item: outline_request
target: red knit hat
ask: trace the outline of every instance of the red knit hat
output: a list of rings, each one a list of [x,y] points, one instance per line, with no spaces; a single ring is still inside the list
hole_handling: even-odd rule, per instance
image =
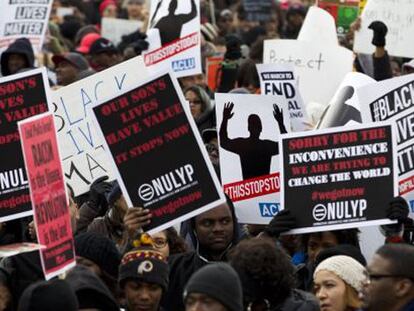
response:
[[[116,4],[114,0],[103,0],[100,5],[99,8],[100,15],[102,16],[104,11],[105,11],[105,10],[109,5],[113,5],[116,6]]]

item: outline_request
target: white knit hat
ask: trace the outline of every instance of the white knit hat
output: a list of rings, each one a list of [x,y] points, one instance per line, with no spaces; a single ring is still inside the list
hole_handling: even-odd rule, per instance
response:
[[[314,278],[319,271],[324,270],[329,271],[335,274],[340,278],[346,283],[353,287],[357,292],[361,292],[363,283],[366,279],[365,269],[360,263],[351,257],[342,255],[336,255],[328,258],[320,263],[315,270],[314,274]]]

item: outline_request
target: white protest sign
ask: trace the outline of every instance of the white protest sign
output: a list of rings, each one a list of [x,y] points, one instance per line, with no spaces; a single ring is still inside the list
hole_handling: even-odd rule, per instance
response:
[[[101,28],[101,33],[102,37],[106,38],[112,41],[116,46],[122,41],[122,36],[130,34],[138,30],[140,30],[143,25],[142,21],[135,20],[131,20],[112,18],[103,18],[101,24],[102,30]]]
[[[48,26],[48,22],[53,0],[2,0],[0,8],[0,51],[5,49],[18,38],[26,38],[30,40],[35,51],[40,53],[42,46],[46,30]]]
[[[409,202],[411,210],[411,216],[414,216],[414,74],[386,80],[365,86],[357,90],[358,96],[360,102],[362,118],[363,122],[376,122],[388,120],[396,124],[397,132],[397,155],[399,188],[399,193]]]
[[[352,71],[353,61],[353,52],[341,46],[332,46],[317,44],[295,40],[278,40],[265,40],[264,45],[264,56],[263,61],[267,64],[293,64],[299,83],[299,88],[306,106],[310,102],[317,102],[326,106],[347,73]]]
[[[235,204],[237,217],[241,223],[258,224],[267,224],[280,209],[280,195],[279,140],[281,133],[286,133],[290,126],[288,109],[285,101],[278,102],[271,96],[264,95],[226,94],[216,93],[216,114],[219,133],[219,145],[220,167],[222,183],[225,192]]]
[[[317,128],[326,128],[351,125],[358,123],[362,123],[360,108],[356,89],[371,83],[376,83],[376,81],[370,77],[364,74],[356,72],[350,72],[345,77],[329,104],[323,116],[317,126]]]
[[[281,102],[287,102],[289,111],[292,129],[294,131],[301,131],[306,130],[308,118],[301,95],[298,89],[297,82],[294,73],[294,69],[292,65],[266,64],[256,64],[258,70],[261,87],[261,94],[272,96],[276,103]]]
[[[154,73],[161,70],[172,70],[176,77],[188,76],[202,73],[201,65],[200,36],[200,2],[195,0],[183,0],[179,1],[175,0],[152,0],[151,5],[149,27],[147,31],[148,39],[150,45],[148,51],[143,53],[145,63],[149,70]]]
[[[72,84],[52,92],[52,99],[48,109],[54,113],[61,156],[66,182],[73,187],[76,197],[88,191],[91,183],[98,178],[107,175],[114,178],[111,166],[101,140],[96,131],[88,113],[88,108],[100,100],[118,93],[139,81],[146,79],[147,72],[141,56],[139,56],[122,63]]]
[[[386,48],[389,55],[403,57],[414,58],[414,42],[413,38],[414,28],[414,20],[413,16],[414,8],[414,1],[410,0],[369,0],[364,9],[361,16],[361,29],[355,33],[354,48],[354,52],[361,53],[371,54],[375,51],[375,46],[371,44],[373,36],[373,31],[367,27],[374,21],[381,21],[387,26],[388,30],[386,38]]]
[[[332,15],[327,12],[327,11],[315,6],[311,6],[308,11],[303,24],[299,33],[297,40],[302,41],[306,41],[320,44],[325,45],[329,45],[338,46],[338,41],[336,28],[335,21]]]

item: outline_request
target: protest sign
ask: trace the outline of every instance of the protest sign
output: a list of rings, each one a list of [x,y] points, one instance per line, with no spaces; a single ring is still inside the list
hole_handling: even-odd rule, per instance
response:
[[[307,119],[308,119],[305,107],[297,85],[297,81],[294,74],[293,66],[289,65],[271,64],[256,64],[259,76],[262,94],[272,96],[275,102],[283,102],[287,101],[288,108],[290,117],[291,125],[293,131],[304,131],[307,127]]]
[[[225,202],[225,198],[199,134],[188,105],[183,105],[184,99],[177,81],[168,74],[163,74],[143,84],[137,83],[126,92],[119,92],[117,98],[109,98],[93,107],[93,114],[100,127],[106,147],[110,152],[112,161],[118,170],[118,180],[129,206],[143,207],[150,210],[153,216],[150,224],[143,228],[150,233],[162,230]]]
[[[367,126],[354,126],[350,128],[336,128],[320,130],[307,133],[282,135],[281,151],[283,167],[282,176],[281,204],[292,212],[298,222],[296,228],[288,233],[304,233],[393,223],[385,217],[387,204],[397,193],[397,170],[395,152],[395,142],[392,138],[393,133],[391,125],[386,124]]]
[[[391,1],[387,0],[369,0],[361,14],[361,27],[359,31],[355,32],[354,51],[360,53],[372,54],[375,50],[375,46],[371,44],[373,36],[373,31],[367,27],[374,21],[381,21],[387,26],[388,30],[386,37],[386,49],[389,55],[400,57],[414,58],[414,40],[411,39],[414,32],[414,20],[413,16],[414,8],[414,2],[410,0],[397,0]]]
[[[43,270],[46,280],[50,279],[66,271],[75,265],[74,243],[71,224],[71,219],[59,153],[53,114],[46,113],[41,115],[32,117],[18,123],[25,163],[28,174],[31,200],[33,207],[37,241],[47,247],[39,251]]]
[[[338,46],[338,39],[336,31],[335,21],[333,17],[328,13],[324,10],[315,6],[309,8],[302,26],[298,35],[297,40],[302,41],[312,42],[314,44],[329,45]]]
[[[3,157],[0,163],[0,222],[2,222],[27,216],[32,214],[32,210],[30,202],[29,187],[20,145],[20,139],[18,131],[17,122],[31,116],[47,111],[48,91],[49,87],[46,72],[44,68],[34,70],[0,79],[0,107],[1,111],[0,122],[0,144]]]
[[[199,74],[202,72],[201,65],[200,36],[200,2],[195,0],[183,0],[179,1],[175,0],[152,0],[150,14],[149,27],[147,31],[148,39],[150,45],[148,51],[143,53],[145,64],[152,73],[155,73],[162,70],[170,70],[174,72],[176,77],[181,77]]]
[[[37,251],[46,247],[39,244],[31,243],[23,242],[25,243],[17,243],[5,245],[0,246],[0,258],[9,257],[19,254],[28,252]]]
[[[139,30],[141,31],[141,27],[143,26],[143,22],[136,20],[131,20],[112,18],[103,18],[101,24],[102,29],[101,32],[102,37],[106,38],[112,41],[116,46],[122,41],[122,36],[130,34]]]
[[[356,72],[352,72],[347,74],[322,116],[317,126],[318,129],[351,125],[361,123],[362,121],[359,102],[356,90],[358,88],[372,83],[376,83],[376,81],[370,77],[361,73]]]
[[[397,130],[396,134],[397,140],[397,156],[399,179],[399,193],[409,202],[411,209],[411,216],[414,216],[414,118],[414,74],[392,79],[379,82],[357,89],[358,96],[361,108],[362,120],[365,122],[376,122],[388,120],[396,124]]]
[[[246,20],[250,21],[259,22],[267,22],[271,19],[272,9],[272,0],[243,0],[243,6],[246,13]]]
[[[237,217],[241,223],[258,224],[267,224],[280,209],[279,140],[281,133],[286,133],[290,126],[289,114],[286,100],[276,100],[271,96],[264,95],[224,94],[216,93],[216,114],[219,133],[219,147],[220,167],[222,184],[225,192],[235,204]]]
[[[129,87],[138,81],[142,81],[148,75],[141,56],[138,56],[115,66],[52,92],[52,99],[49,103],[49,110],[54,112],[62,163],[66,181],[73,189],[76,197],[88,191],[91,183],[98,178],[106,175],[114,178],[111,165],[108,160],[108,156],[103,147],[102,142],[89,118],[87,107],[107,97],[117,93]]]
[[[42,47],[48,23],[53,0],[39,0],[35,1],[31,0],[1,0],[0,21],[0,52],[5,49],[18,38],[26,38],[30,40],[35,51],[40,52]]]
[[[299,89],[306,106],[311,102],[316,102],[325,105],[327,105],[347,73],[352,71],[353,61],[353,55],[351,51],[339,46],[315,44],[316,43],[293,40],[265,40],[264,45],[264,64],[293,64],[299,83]]]
[[[358,17],[360,13],[360,0],[318,0],[318,7],[325,10],[331,14],[334,18],[336,23],[337,31],[338,35],[345,35],[349,30],[351,25]]]

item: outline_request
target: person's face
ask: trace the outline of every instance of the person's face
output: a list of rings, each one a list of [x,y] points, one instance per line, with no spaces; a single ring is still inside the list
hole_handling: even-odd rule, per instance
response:
[[[190,108],[193,118],[196,120],[201,116],[202,112],[202,102],[195,92],[191,91],[187,91],[185,94],[185,97],[188,102],[189,102],[190,106]]]
[[[154,242],[154,247],[166,258],[168,258],[170,253],[170,251],[166,232],[165,230],[151,235],[152,238]]]
[[[14,74],[21,70],[22,69],[26,68],[27,64],[26,65],[26,60],[24,56],[20,54],[10,54],[9,58],[8,59],[8,67],[10,74]]]
[[[85,267],[97,276],[100,277],[102,276],[102,272],[99,266],[92,261],[86,258],[80,256],[76,256],[76,262],[77,264]]]
[[[225,203],[219,206],[197,216],[195,220],[195,229],[200,245],[214,252],[221,252],[225,250],[231,242],[233,238],[233,219],[228,205]]]
[[[362,292],[362,301],[364,310],[371,311],[380,311],[391,310],[395,302],[398,298],[395,294],[396,279],[390,277],[376,278],[375,275],[391,275],[391,265],[389,261],[376,253],[367,267],[367,270],[370,276],[370,280],[364,284]]]
[[[233,22],[234,20],[232,15],[230,14],[226,14],[222,16],[221,15],[217,23],[222,35],[229,33],[231,33],[233,30]]]
[[[321,311],[345,311],[347,307],[346,302],[346,286],[343,280],[341,279],[333,273],[325,270],[320,270],[316,275],[314,281],[314,288],[315,294],[319,301]]]
[[[309,239],[307,247],[308,257],[310,262],[314,262],[319,252],[323,250],[337,245],[338,243],[337,239],[336,239],[335,235],[330,232],[323,232],[321,236],[312,233]]]
[[[115,5],[111,4],[107,6],[103,12],[102,17],[115,18],[117,17],[117,7]]]
[[[129,311],[158,311],[162,295],[162,289],[160,285],[149,283],[139,282],[134,280],[130,280],[126,282],[124,290],[128,308]]]
[[[102,52],[104,53],[99,53],[94,55],[91,57],[91,61],[95,70],[97,71],[101,71],[106,69],[117,64],[119,59],[116,53],[110,53]]]
[[[61,61],[58,65],[56,69],[56,76],[58,85],[66,86],[76,81],[77,79],[78,73],[78,69],[70,63],[65,61]]]
[[[144,16],[143,15],[144,4],[140,1],[132,0],[134,1],[129,1],[127,7],[127,11],[129,19],[140,19]]]
[[[218,165],[219,163],[219,159],[218,142],[217,138],[213,138],[206,144],[206,148],[208,152],[209,156],[210,159],[213,164]]]
[[[186,299],[185,304],[185,310],[188,311],[227,311],[226,307],[224,307],[221,303],[214,299],[204,294],[196,293],[190,293]]]
[[[296,28],[300,28],[302,26],[304,19],[304,17],[300,14],[293,14],[289,16],[288,22],[292,27]]]

